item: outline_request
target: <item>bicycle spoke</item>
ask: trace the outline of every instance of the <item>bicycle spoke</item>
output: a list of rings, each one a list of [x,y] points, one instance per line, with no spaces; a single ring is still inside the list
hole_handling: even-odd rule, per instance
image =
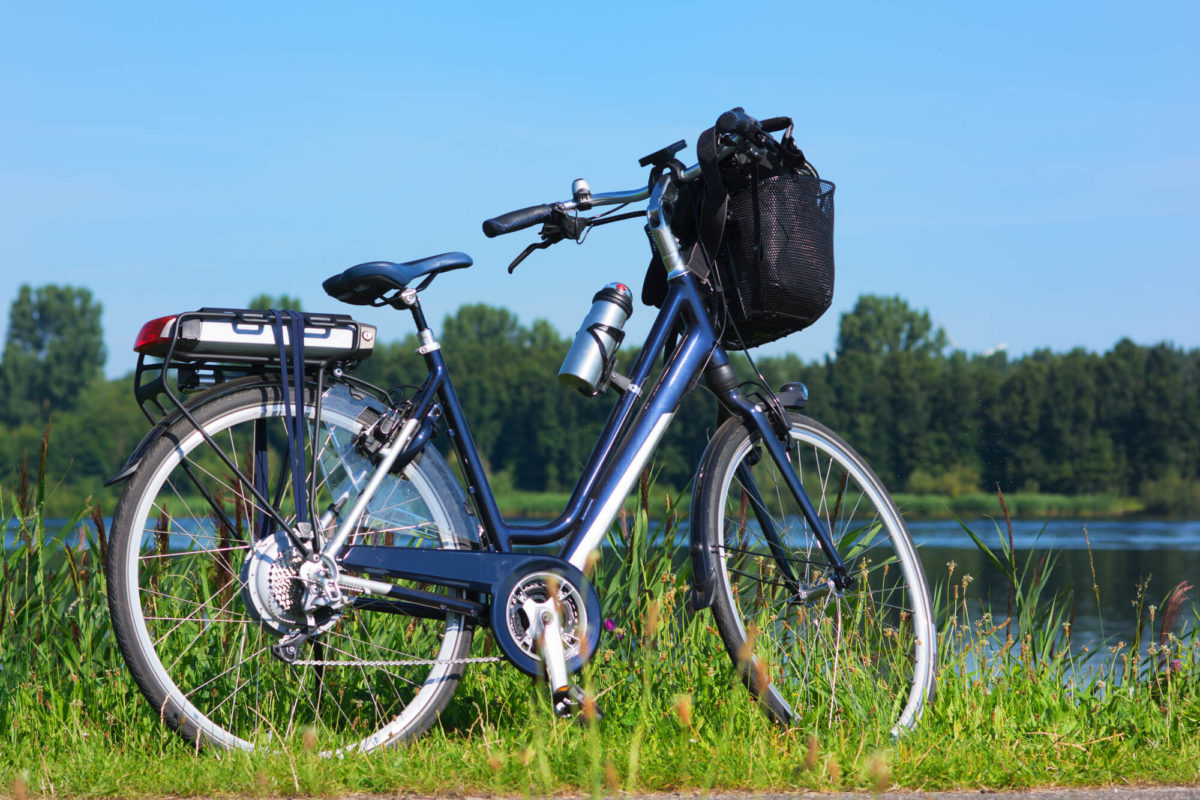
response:
[[[303,628],[292,541],[270,523],[262,540],[255,537],[262,519],[294,521],[296,512],[283,431],[282,404],[269,399],[280,390],[268,386],[245,390],[197,408],[194,413],[213,441],[200,437],[187,421],[146,455],[135,497],[122,499],[112,541],[121,543],[125,566],[116,572],[116,595],[139,612],[122,617],[121,632],[137,639],[131,650],[144,661],[134,673],[165,719],[177,719],[189,740],[199,737],[223,746],[251,747],[256,741],[287,739],[311,728],[331,752],[374,746],[424,729],[448,699],[462,670],[451,662],[467,656],[471,628],[458,618],[428,619],[354,608],[319,609],[308,621],[319,626],[309,646],[316,657],[288,665],[270,652],[277,639]],[[455,531],[474,532],[460,487],[436,451],[429,451],[401,475],[387,475],[351,533],[350,543],[458,549]],[[352,503],[375,468],[352,444],[364,422],[380,412],[336,385],[323,405],[320,424],[310,422],[303,464],[316,470],[305,480],[316,512]],[[264,510],[237,474],[254,475],[266,467],[277,507]],[[215,442],[230,459],[227,464],[210,449]],[[411,667],[387,663],[412,660]],[[324,667],[326,660],[346,665]]]
[[[887,496],[827,433],[795,435],[789,458],[817,516],[808,519],[773,459],[760,457],[746,429],[727,428],[723,462],[706,464],[708,475],[722,477],[697,490],[706,502],[700,505],[700,524],[717,532],[711,548],[720,566],[724,589],[716,599],[718,629],[731,652],[757,659],[745,674],[751,690],[759,694],[769,712],[784,720],[804,719],[801,724],[828,725],[841,718],[869,722],[874,714],[899,709],[887,724],[912,725],[925,697],[913,685],[932,685],[932,671],[916,668],[921,654],[933,652],[929,608],[924,587],[915,590],[908,577],[920,574],[897,512],[873,498]],[[826,529],[851,582],[840,590],[828,584],[834,569],[814,529],[819,521]],[[754,503],[755,486],[768,502]],[[714,486],[720,493],[712,506]]]

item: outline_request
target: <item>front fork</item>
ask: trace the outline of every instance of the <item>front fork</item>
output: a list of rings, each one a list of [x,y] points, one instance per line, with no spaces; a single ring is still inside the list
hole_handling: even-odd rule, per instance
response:
[[[723,417],[738,416],[751,424],[797,502],[831,569],[831,575],[820,584],[809,586],[802,585],[795,573],[784,542],[769,512],[750,471],[745,463],[738,465],[738,479],[746,490],[750,506],[760,526],[788,590],[797,602],[805,602],[832,592],[839,593],[848,588],[852,580],[825,524],[803,486],[790,458],[790,438],[785,420],[772,420],[773,412],[763,403],[754,403],[748,400],[733,386],[717,394],[722,402]],[[691,535],[691,553],[694,573],[691,608],[699,611],[712,605],[716,587],[716,566],[702,532],[693,527]],[[710,375],[710,386],[719,380]]]

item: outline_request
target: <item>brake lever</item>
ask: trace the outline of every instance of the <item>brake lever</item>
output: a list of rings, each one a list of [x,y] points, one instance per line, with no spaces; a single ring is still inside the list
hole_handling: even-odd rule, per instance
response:
[[[567,238],[579,241],[581,236],[585,233],[592,223],[591,218],[570,214],[558,208],[553,208],[550,219],[544,223],[539,235],[543,241],[533,243],[527,246],[508,267],[509,274],[513,273],[516,267],[537,249],[544,249]]]
[[[509,274],[513,273],[518,265],[524,261],[534,250],[547,248],[556,242],[548,239],[547,239],[540,242],[534,242],[527,246],[510,264],[507,270]]]

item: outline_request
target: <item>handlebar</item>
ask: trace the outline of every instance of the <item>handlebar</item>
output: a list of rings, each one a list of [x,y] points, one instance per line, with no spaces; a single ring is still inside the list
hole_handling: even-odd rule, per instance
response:
[[[598,206],[613,205],[622,205],[647,199],[650,195],[650,190],[647,186],[638,189],[626,191],[594,194],[586,199],[538,205],[505,213],[483,222],[483,233],[490,238],[524,229],[549,220],[556,209],[562,212],[585,211]],[[700,174],[697,165],[683,174],[686,179],[691,179]]]
[[[537,224],[551,221],[555,211],[567,213],[575,211],[586,211],[599,206],[627,204],[649,199],[653,187],[646,186],[633,190],[593,194],[583,198],[549,204],[541,204],[508,212],[484,221],[483,232],[487,237],[492,238],[527,228]],[[720,160],[758,139],[761,133],[782,130],[791,125],[791,119],[784,117],[769,118],[760,122],[739,107],[721,114],[716,124],[717,134],[733,134],[723,140],[734,143],[722,146],[718,154]],[[683,171],[681,177],[684,182],[689,182],[701,176],[700,164],[695,164]]]

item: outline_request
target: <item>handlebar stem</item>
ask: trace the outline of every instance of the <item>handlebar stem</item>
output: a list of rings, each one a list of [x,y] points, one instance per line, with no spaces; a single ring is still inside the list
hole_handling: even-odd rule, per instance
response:
[[[650,195],[650,200],[647,206],[647,217],[650,233],[670,279],[687,270],[679,251],[678,244],[670,226],[670,221],[663,209],[664,200],[675,190],[671,174],[667,173],[659,177]]]

